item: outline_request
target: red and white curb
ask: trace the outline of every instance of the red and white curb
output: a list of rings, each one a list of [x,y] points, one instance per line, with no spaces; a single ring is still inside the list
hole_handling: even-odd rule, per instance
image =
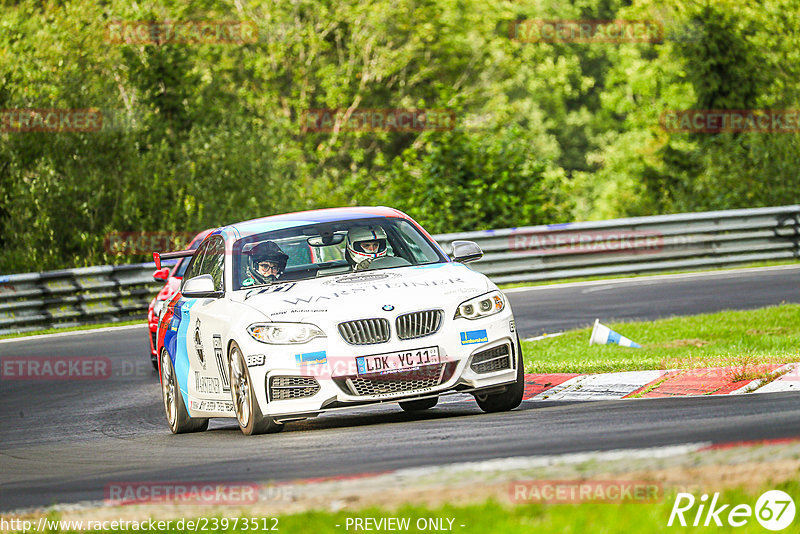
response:
[[[800,391],[800,363],[784,364],[765,364],[758,366],[757,371],[770,373],[769,378],[749,379],[737,379],[737,374],[741,374],[743,369],[739,367],[722,367],[679,370],[655,370],[593,374],[563,373],[539,374],[526,374],[524,400],[549,400],[586,401],[683,396],[738,394],[755,392],[760,393],[792,391]]]

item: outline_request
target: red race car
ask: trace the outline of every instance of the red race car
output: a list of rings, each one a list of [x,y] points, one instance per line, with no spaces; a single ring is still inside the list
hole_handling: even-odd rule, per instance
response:
[[[170,299],[179,288],[185,271],[191,258],[188,257],[179,259],[177,263],[171,267],[164,267],[154,272],[153,275],[154,279],[166,281],[164,285],[158,293],[149,304],[148,317],[148,324],[150,336],[150,351],[151,363],[157,371],[158,365],[156,354],[156,338],[159,316],[165,303]],[[188,248],[190,250],[196,249],[213,229],[208,229],[196,235],[191,242]]]

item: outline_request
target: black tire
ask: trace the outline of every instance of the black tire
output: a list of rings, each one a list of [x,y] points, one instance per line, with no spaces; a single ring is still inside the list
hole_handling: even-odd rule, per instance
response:
[[[208,428],[209,418],[191,418],[188,414],[181,394],[172,362],[167,350],[163,348],[161,356],[161,374],[162,396],[164,404],[167,421],[173,434],[177,434],[204,431]]]
[[[488,413],[500,412],[512,410],[520,405],[524,394],[524,366],[520,340],[517,334],[516,354],[517,358],[517,375],[515,383],[507,387],[506,390],[500,393],[483,395],[477,394],[475,396],[476,401],[481,410]]]
[[[421,411],[435,407],[438,402],[439,398],[437,396],[432,398],[424,399],[400,402],[399,404],[402,409],[407,412],[412,412]]]
[[[238,345],[234,342],[231,346],[229,354],[229,374],[231,385],[231,392],[236,418],[242,431],[246,435],[253,435],[280,432],[285,426],[276,422],[271,418],[263,416],[253,391],[253,384],[244,358]]]
[[[158,361],[157,356],[151,353],[150,357],[151,361],[152,364],[155,371],[158,372],[159,368],[158,365]]]

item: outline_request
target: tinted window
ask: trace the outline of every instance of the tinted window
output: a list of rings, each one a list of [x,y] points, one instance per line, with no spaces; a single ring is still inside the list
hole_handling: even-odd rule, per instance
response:
[[[173,273],[172,276],[180,278],[184,276],[186,270],[192,258],[183,258],[178,261]],[[201,238],[195,238],[189,246],[188,249],[192,250],[197,249],[204,239]]]
[[[181,287],[185,284],[186,281],[201,274],[201,268],[204,254],[207,248],[208,243],[204,243],[195,253],[186,269]]]
[[[415,263],[431,263],[437,261],[439,255],[426,238],[414,227],[406,221],[402,220],[395,226],[402,237],[403,244],[407,247],[409,255],[413,257]]]
[[[200,274],[210,274],[213,278],[216,291],[223,291],[224,251],[224,244],[223,240],[219,235],[211,238],[207,244],[207,249],[204,255]]]
[[[192,258],[182,258],[178,263],[173,276],[178,277],[183,277],[188,266]]]

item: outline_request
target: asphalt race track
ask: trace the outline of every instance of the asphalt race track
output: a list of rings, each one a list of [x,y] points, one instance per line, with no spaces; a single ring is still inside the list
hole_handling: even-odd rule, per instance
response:
[[[221,481],[261,482],[389,470],[397,468],[506,457],[660,446],[702,441],[723,442],[800,436],[800,397],[795,393],[723,397],[703,397],[581,403],[526,401],[517,411],[484,415],[469,398],[450,399],[424,414],[405,414],[395,404],[332,414],[288,425],[283,433],[249,438],[242,435],[234,420],[214,420],[206,433],[171,436],[165,420],[157,376],[150,366],[145,325],[109,331],[0,343],[0,357],[105,356],[111,360],[111,376],[104,380],[64,381],[0,380],[0,511],[57,503],[102,500],[107,483],[127,481]],[[788,302],[800,302],[800,266],[619,281],[604,281],[509,292],[522,337],[587,325],[599,317],[604,321],[644,319],[731,309],[747,309]]]
[[[517,324],[524,337],[590,325],[599,317],[603,323],[619,320],[651,320],[673,316],[715,312],[730,309],[753,309],[787,302],[800,303],[800,266],[792,265],[780,267],[647,277],[633,279],[600,281],[535,287],[528,290],[514,289],[509,292]]]

